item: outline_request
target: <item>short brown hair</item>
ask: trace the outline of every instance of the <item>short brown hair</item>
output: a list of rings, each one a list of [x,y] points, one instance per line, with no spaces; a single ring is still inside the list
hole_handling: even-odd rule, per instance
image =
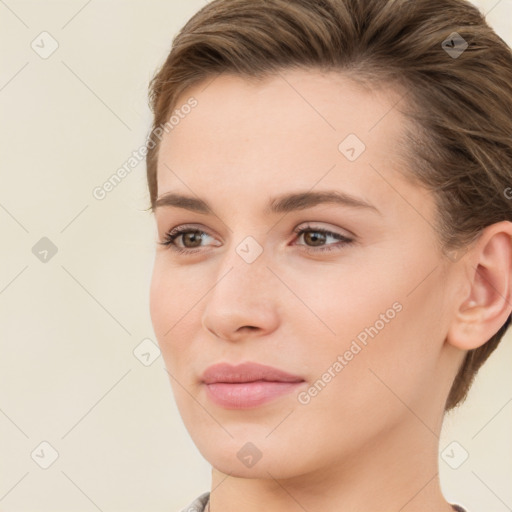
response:
[[[397,85],[408,97],[402,102],[409,110],[402,112],[410,123],[403,147],[411,177],[433,192],[436,201],[439,238],[444,248],[459,250],[477,238],[485,226],[504,220],[512,221],[512,205],[504,192],[512,182],[512,55],[509,47],[489,26],[477,8],[464,0],[214,0],[194,15],[176,36],[167,59],[150,83],[150,101],[154,116],[147,156],[147,176],[152,208],[157,197],[157,166],[159,142],[155,137],[169,118],[180,95],[189,87],[221,73],[230,73],[253,79],[264,78],[286,68],[318,69],[342,72],[360,83]],[[464,400],[477,371],[497,346],[512,320],[510,315],[506,322],[492,338],[479,348],[468,351],[455,378],[445,406],[447,411]]]

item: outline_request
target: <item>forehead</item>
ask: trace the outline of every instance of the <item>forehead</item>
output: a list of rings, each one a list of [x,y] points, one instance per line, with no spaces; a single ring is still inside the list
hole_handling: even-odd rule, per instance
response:
[[[286,70],[260,81],[224,74],[200,83],[184,92],[174,106],[178,110],[193,98],[197,102],[196,107],[183,109],[179,122],[163,137],[158,158],[158,181],[159,195],[172,190],[186,191],[185,185],[203,196],[212,190],[242,194],[269,194],[279,189],[310,188],[320,181],[327,186],[344,184],[347,191],[363,188],[369,191],[376,186],[375,171],[368,165],[372,163],[381,169],[397,165],[395,147],[403,128],[403,117],[393,106],[401,99],[396,90],[382,88],[375,90],[363,87],[339,73],[308,70]]]

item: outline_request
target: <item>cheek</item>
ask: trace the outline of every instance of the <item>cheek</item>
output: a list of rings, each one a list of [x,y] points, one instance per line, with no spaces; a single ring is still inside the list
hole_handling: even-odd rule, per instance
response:
[[[410,263],[407,271],[399,270],[408,267],[391,262],[360,265],[359,269],[354,267],[348,272],[342,267],[319,267],[306,274],[301,273],[294,276],[294,291],[308,307],[308,311],[300,304],[289,309],[304,340],[319,340],[309,358],[314,380],[330,369],[338,375],[332,388],[338,388],[338,392],[348,388],[355,403],[373,402],[379,408],[377,401],[397,400],[387,386],[401,396],[404,401],[413,400],[422,392],[423,386],[435,378],[435,366],[443,338],[442,327],[432,322],[434,318],[441,318],[442,312],[438,297],[442,284],[437,276],[433,276],[418,286],[426,267],[416,258],[418,267],[415,271]],[[337,364],[338,372],[332,366],[338,361],[341,355],[343,370]],[[297,316],[297,309],[300,305],[304,312]]]
[[[167,370],[181,381],[183,381],[188,369],[195,367],[194,358],[197,351],[193,343],[201,320],[199,315],[201,300],[207,290],[204,285],[199,284],[188,274],[181,269],[173,268],[166,259],[164,254],[159,254],[156,258],[150,285],[150,295],[149,299],[150,315],[153,327]],[[174,390],[174,381],[170,380]]]
[[[168,284],[165,280],[165,276],[161,269],[161,265],[158,265],[158,259],[155,263],[151,280],[149,302],[151,319],[155,333],[159,341],[162,339],[165,332],[163,327],[166,319],[166,312],[172,312],[172,295],[165,292],[168,288]]]
[[[392,306],[401,297],[396,288],[396,279],[392,269],[380,269],[370,263],[357,265],[341,263],[334,265],[323,265],[311,266],[307,271],[290,273],[285,282],[293,282],[293,289],[297,298],[290,297],[288,309],[296,315],[290,319],[292,324],[296,322],[309,325],[328,342],[332,341],[336,348],[342,348],[344,344],[350,344],[351,339],[379,320],[380,316],[390,310],[389,316],[395,316]]]
[[[179,272],[174,271],[166,266],[162,259],[157,256],[154,267],[151,281],[149,302],[150,312],[153,328],[161,349],[164,352],[168,349],[173,339],[177,339],[176,334],[182,327],[183,321],[181,320],[186,314],[182,287],[177,279]]]
[[[178,322],[199,298],[201,290],[198,288],[198,284],[194,282],[193,275],[198,275],[186,271],[171,264],[165,253],[161,253],[156,255],[150,286],[150,311],[152,320],[158,335],[165,326],[164,334],[174,325],[179,326]]]

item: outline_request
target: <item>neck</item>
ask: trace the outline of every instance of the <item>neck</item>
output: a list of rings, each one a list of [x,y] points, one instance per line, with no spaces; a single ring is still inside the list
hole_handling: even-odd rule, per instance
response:
[[[211,512],[257,512],[263,509],[267,512],[300,512],[318,510],[325,512],[367,512],[376,511],[425,512],[453,512],[452,508],[443,497],[438,479],[438,429],[432,431],[412,415],[407,424],[379,436],[351,453],[336,454],[334,461],[330,460],[322,467],[307,473],[285,478],[276,478],[278,463],[273,465],[267,461],[266,467],[259,461],[258,478],[238,478],[233,471],[226,474],[212,467],[212,491],[210,497]]]

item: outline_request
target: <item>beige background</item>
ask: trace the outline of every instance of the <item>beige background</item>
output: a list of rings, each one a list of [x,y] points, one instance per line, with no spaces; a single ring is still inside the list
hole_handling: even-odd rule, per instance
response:
[[[0,0],[0,55],[1,162],[0,215],[1,237],[0,290],[1,355],[0,368],[0,511],[176,511],[210,488],[210,469],[191,441],[176,408],[161,356],[146,367],[133,353],[151,353],[140,357],[143,361],[158,355],[150,340],[136,350],[143,339],[155,340],[147,307],[155,231],[151,215],[143,210],[148,206],[144,163],[140,163],[102,201],[93,198],[92,189],[103,184],[144,142],[151,121],[146,102],[147,82],[166,56],[173,36],[191,15],[204,4],[204,0],[128,1],[42,1]],[[440,458],[440,472],[446,497],[463,504],[474,512],[504,512],[512,510],[511,469],[512,381],[510,366],[512,347],[510,333],[476,380],[469,402],[447,419],[440,445],[441,450],[456,440],[470,456],[457,470]],[[477,1],[499,34],[512,45],[512,0]],[[45,60],[30,47],[33,40],[39,52],[51,50],[52,39],[38,34],[46,30],[60,46]],[[452,465],[461,457],[462,449],[453,445],[445,452]],[[44,236],[57,247],[57,254],[44,253]],[[59,456],[46,470],[39,466],[51,463],[53,449]]]

